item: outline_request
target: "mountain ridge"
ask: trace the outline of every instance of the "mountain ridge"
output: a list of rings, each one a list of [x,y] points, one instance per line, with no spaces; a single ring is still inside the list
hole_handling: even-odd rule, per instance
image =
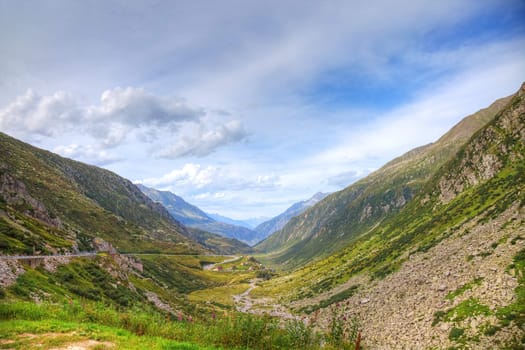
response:
[[[0,225],[3,242],[2,249],[11,252],[23,252],[28,253],[36,250],[46,253],[53,253],[61,251],[93,250],[93,240],[99,236],[114,246],[117,250],[125,252],[162,252],[207,253],[210,249],[215,252],[220,251],[209,242],[219,243],[231,253],[237,247],[244,251],[249,250],[239,242],[223,241],[217,237],[208,235],[199,235],[203,244],[193,240],[196,235],[190,232],[161,205],[153,201],[131,182],[110,171],[62,157],[48,151],[42,150],[0,132],[0,146],[3,151],[0,157]]]
[[[346,318],[355,317],[362,322],[367,346],[374,348],[409,348],[415,344],[421,348],[520,348],[524,345],[523,330],[525,323],[525,247],[525,136],[525,83],[518,92],[505,103],[484,126],[474,132],[452,157],[431,174],[415,196],[395,214],[385,217],[381,222],[334,253],[311,261],[282,276],[264,283],[262,298],[272,295],[296,310],[311,313],[311,318],[328,328],[334,313],[342,304],[347,306]]]
[[[218,221],[212,218],[206,213],[199,208],[187,202],[181,197],[176,195],[169,191],[161,191],[141,185],[137,186],[148,196],[153,200],[163,205],[174,218],[190,227],[216,234],[229,238],[235,239],[250,245],[254,244],[260,241],[263,237],[258,233],[245,227],[232,225]]]
[[[392,160],[376,171],[341,191],[333,193],[303,213],[291,219],[284,227],[255,246],[256,250],[270,254],[266,262],[289,269],[299,266],[315,258],[328,255],[380,224],[383,220],[396,213],[411,200],[438,169],[454,156],[472,135],[488,123],[510,101],[512,95],[495,101],[488,107],[466,117],[435,142],[414,149]]]

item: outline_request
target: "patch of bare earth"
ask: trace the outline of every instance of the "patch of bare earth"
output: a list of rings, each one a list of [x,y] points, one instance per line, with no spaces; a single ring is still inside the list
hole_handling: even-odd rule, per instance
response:
[[[40,334],[26,333],[18,334],[18,339],[30,340],[32,346],[42,347],[47,341],[55,339],[64,338],[64,344],[50,348],[50,350],[87,350],[95,348],[100,349],[114,349],[116,344],[106,341],[100,341],[88,339],[70,341],[66,338],[71,338],[78,337],[78,333],[72,332],[70,333],[44,333]],[[14,340],[2,340],[0,344],[11,344],[15,342]]]
[[[96,347],[99,349],[103,348],[110,349],[114,348],[115,344],[114,344],[110,342],[104,342],[93,340],[82,340],[84,341],[80,341],[63,345],[59,347],[55,347],[49,350],[87,350]]]

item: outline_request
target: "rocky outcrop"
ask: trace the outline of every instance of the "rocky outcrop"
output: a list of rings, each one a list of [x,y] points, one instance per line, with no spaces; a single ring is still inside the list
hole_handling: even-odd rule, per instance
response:
[[[14,284],[19,275],[24,274],[25,270],[22,265],[22,264],[15,260],[10,260],[0,259],[0,287],[7,287]]]
[[[24,183],[18,180],[6,172],[0,172],[0,195],[7,204],[17,206],[23,209],[24,214],[42,221],[48,225],[58,228],[62,226],[61,220],[57,217],[54,217],[50,215],[44,204],[30,195]]]
[[[509,107],[500,112],[494,121],[474,136],[472,141],[460,151],[463,155],[453,167],[454,171],[444,175],[439,183],[439,198],[442,203],[448,203],[467,188],[493,178],[507,162],[514,162],[525,157],[525,105],[523,101],[525,97],[525,83],[521,88],[513,99],[508,102]]]

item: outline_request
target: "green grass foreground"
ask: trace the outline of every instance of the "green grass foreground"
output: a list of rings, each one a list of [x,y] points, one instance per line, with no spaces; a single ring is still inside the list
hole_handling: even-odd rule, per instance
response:
[[[216,347],[202,346],[185,342],[181,342],[164,338],[151,336],[138,336],[127,330],[90,323],[80,323],[51,320],[30,321],[24,320],[2,320],[0,324],[0,349],[25,349],[37,347],[43,349],[62,347],[81,343],[87,340],[93,342],[93,349],[104,349],[108,348],[121,349],[147,349],[154,350],[159,349],[182,350],[210,350],[221,349]]]
[[[102,303],[72,301],[66,304],[36,303],[21,301],[0,303],[0,348],[10,349],[27,348],[41,343],[43,349],[82,340],[88,340],[102,342],[94,348],[103,348],[114,345],[118,349],[293,349],[340,349],[353,349],[352,344],[338,341],[332,345],[329,337],[323,336],[301,322],[293,320],[284,323],[274,318],[241,314],[221,317],[211,317],[208,321],[182,321],[154,313],[149,313],[139,309],[132,309],[125,311],[119,311]]]

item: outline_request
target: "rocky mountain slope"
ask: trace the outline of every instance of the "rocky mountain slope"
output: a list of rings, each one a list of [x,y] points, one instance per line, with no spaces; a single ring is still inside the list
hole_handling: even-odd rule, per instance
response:
[[[189,238],[186,228],[177,221],[173,219],[165,208],[151,200],[129,181],[109,171],[61,157],[55,154],[34,147],[0,133],[0,229],[2,253],[55,253],[61,251],[93,250],[93,238],[99,237],[113,244],[117,250],[141,252],[150,251],[162,251],[192,253],[202,253],[209,251],[198,243]]]
[[[238,226],[218,221],[214,219],[197,207],[188,203],[182,198],[168,191],[161,191],[141,185],[137,186],[149,197],[153,200],[163,205],[173,217],[182,223],[190,227],[232,238],[251,245],[256,243],[266,237],[255,231],[242,226]]]
[[[258,251],[269,253],[268,261],[287,269],[297,267],[319,257],[326,256],[347,245],[361,236],[383,224],[385,220],[395,215],[417,195],[432,176],[445,164],[452,159],[471,136],[493,119],[496,114],[510,101],[510,96],[494,102],[491,106],[465,118],[436,142],[413,150],[393,160],[372,174],[341,191],[330,195],[316,205],[290,220],[285,227],[255,246]]]
[[[494,117],[459,148],[458,152],[434,172],[420,187],[418,192],[396,214],[385,217],[381,224],[362,234],[344,248],[328,257],[304,266],[290,274],[265,283],[263,290],[298,310],[312,312],[311,320],[324,325],[336,308],[345,306],[347,319],[356,317],[362,325],[363,345],[370,348],[473,348],[477,349],[522,348],[525,342],[525,95],[525,83],[518,92],[501,107]],[[450,133],[441,139],[455,139]],[[290,296],[289,290],[298,291]]]
[[[295,203],[282,213],[277,216],[258,225],[254,230],[260,233],[266,237],[277,231],[281,229],[295,216],[300,214],[317,203],[328,195],[328,193],[324,193],[318,192],[310,198],[306,200]]]

